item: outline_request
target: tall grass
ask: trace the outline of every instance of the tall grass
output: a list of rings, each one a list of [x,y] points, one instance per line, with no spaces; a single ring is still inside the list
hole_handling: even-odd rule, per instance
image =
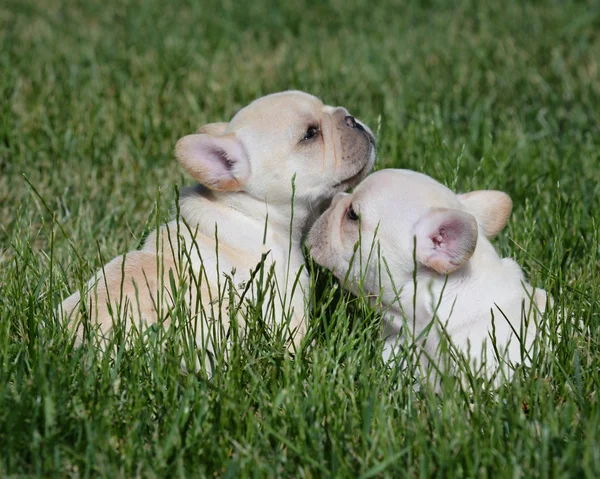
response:
[[[596,476],[600,475],[598,389],[600,168],[600,11],[596,2],[361,1],[292,1],[276,6],[261,2],[63,1],[7,1],[0,7],[0,476],[195,477],[199,476],[374,477]],[[441,395],[431,388],[416,389],[410,368],[385,366],[381,360],[380,318],[364,299],[344,292],[330,274],[308,261],[313,309],[307,339],[294,356],[287,353],[282,339],[250,327],[248,341],[234,340],[226,362],[217,357],[213,376],[181,367],[182,358],[190,365],[195,353],[181,328],[153,329],[143,338],[115,341],[116,354],[106,355],[91,347],[75,347],[73,335],[52,314],[62,298],[83,284],[107,260],[139,245],[148,230],[171,218],[176,186],[190,183],[172,157],[175,140],[208,122],[225,120],[258,95],[291,88],[303,89],[345,107],[378,132],[378,167],[401,167],[423,171],[458,191],[491,188],[508,192],[516,205],[508,228],[494,242],[501,255],[515,257],[532,283],[549,291],[557,307],[547,318],[550,347],[535,351],[531,368],[519,370],[511,382],[497,389],[467,388],[450,375],[443,379]]]

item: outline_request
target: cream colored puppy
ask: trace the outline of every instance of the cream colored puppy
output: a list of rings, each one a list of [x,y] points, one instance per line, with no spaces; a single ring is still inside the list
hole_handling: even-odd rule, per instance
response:
[[[335,194],[347,190],[365,177],[372,167],[375,155],[374,136],[368,128],[350,115],[346,109],[324,105],[318,98],[298,91],[289,91],[260,98],[238,112],[229,123],[210,124],[178,141],[175,149],[178,162],[197,180],[198,185],[182,194],[179,203],[180,217],[149,235],[141,249],[116,258],[104,266],[88,283],[83,305],[78,291],[63,302],[61,310],[73,320],[81,336],[83,321],[88,321],[104,335],[110,331],[117,316],[128,318],[127,326],[154,323],[160,319],[168,326],[175,293],[171,287],[173,276],[192,314],[190,324],[201,318],[227,332],[231,305],[224,275],[231,276],[235,303],[250,300],[257,289],[247,287],[252,273],[265,253],[265,276],[273,266],[272,293],[263,304],[273,309],[275,325],[289,323],[289,331],[297,343],[305,333],[305,293],[309,282],[300,245],[302,234]],[[206,327],[197,326],[196,344],[208,344]],[[295,186],[292,221],[293,182]]]
[[[479,191],[458,195],[428,176],[409,170],[381,170],[369,176],[350,194],[340,193],[334,199],[330,207],[313,226],[307,243],[316,262],[330,269],[341,281],[348,275],[350,289],[357,293],[362,279],[362,289],[375,301],[380,293],[385,312],[384,333],[384,360],[398,353],[401,339],[418,337],[436,317],[437,323],[431,330],[423,345],[424,357],[439,358],[438,347],[443,330],[474,367],[481,365],[482,352],[486,358],[486,375],[491,375],[501,363],[506,374],[511,375],[507,362],[519,363],[528,356],[520,351],[528,351],[536,334],[536,320],[546,307],[546,292],[526,284],[520,266],[510,258],[500,258],[489,240],[504,228],[511,214],[512,202],[507,194],[496,191]],[[414,320],[414,331],[407,335],[403,323],[412,329]],[[360,237],[360,248],[354,253]]]

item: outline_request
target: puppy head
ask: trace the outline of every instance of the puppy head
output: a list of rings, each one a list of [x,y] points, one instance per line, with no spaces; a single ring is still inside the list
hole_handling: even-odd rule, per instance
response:
[[[349,189],[365,177],[372,167],[375,155],[374,136],[368,128],[350,115],[346,109],[324,105],[319,99],[302,92],[290,91],[259,98],[237,113],[229,123],[218,123],[206,125],[195,134],[181,138],[176,145],[176,156],[185,169],[200,183],[214,190],[227,192],[244,191],[271,204],[289,204],[292,196],[292,178],[296,186],[295,200],[314,206],[332,198],[335,193]]]
[[[390,289],[392,278],[397,289],[412,281],[415,259],[419,267],[441,275],[452,273],[469,261],[474,252],[479,237],[495,235],[506,225],[512,204],[505,193],[482,191],[459,196],[427,175],[405,170],[381,170],[369,176],[350,194],[337,194],[329,208],[312,227],[307,244],[315,261],[331,270],[342,281],[348,272],[353,281],[362,277],[364,289],[377,295],[379,288]]]

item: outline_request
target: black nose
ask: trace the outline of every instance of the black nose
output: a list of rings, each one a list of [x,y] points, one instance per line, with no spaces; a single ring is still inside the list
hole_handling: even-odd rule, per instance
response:
[[[356,128],[360,130],[364,130],[364,128],[360,124],[356,122],[355,118],[352,116],[349,115],[345,117],[345,121],[348,126],[352,128]]]

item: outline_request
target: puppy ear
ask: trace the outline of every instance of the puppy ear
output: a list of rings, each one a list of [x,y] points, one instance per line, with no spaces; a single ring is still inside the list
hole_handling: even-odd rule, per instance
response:
[[[196,133],[199,134],[206,134],[218,136],[219,135],[223,135],[228,124],[227,122],[218,122],[214,123],[210,123],[203,126],[198,129]]]
[[[176,156],[181,165],[200,183],[212,189],[222,191],[238,191],[242,189],[250,174],[249,158],[242,144],[234,134],[219,136],[214,136],[207,134],[195,134],[183,137],[177,143],[175,149]]]
[[[459,195],[459,199],[470,213],[474,215],[481,226],[487,238],[492,238],[502,231],[508,222],[512,209],[512,199],[505,193],[500,191],[490,190],[479,190]]]
[[[477,223],[475,217],[463,211],[453,209],[437,208],[431,210],[419,219],[415,227],[415,233],[417,241],[416,258],[421,264],[441,274],[447,274],[456,270],[470,259],[476,247],[478,235]]]

